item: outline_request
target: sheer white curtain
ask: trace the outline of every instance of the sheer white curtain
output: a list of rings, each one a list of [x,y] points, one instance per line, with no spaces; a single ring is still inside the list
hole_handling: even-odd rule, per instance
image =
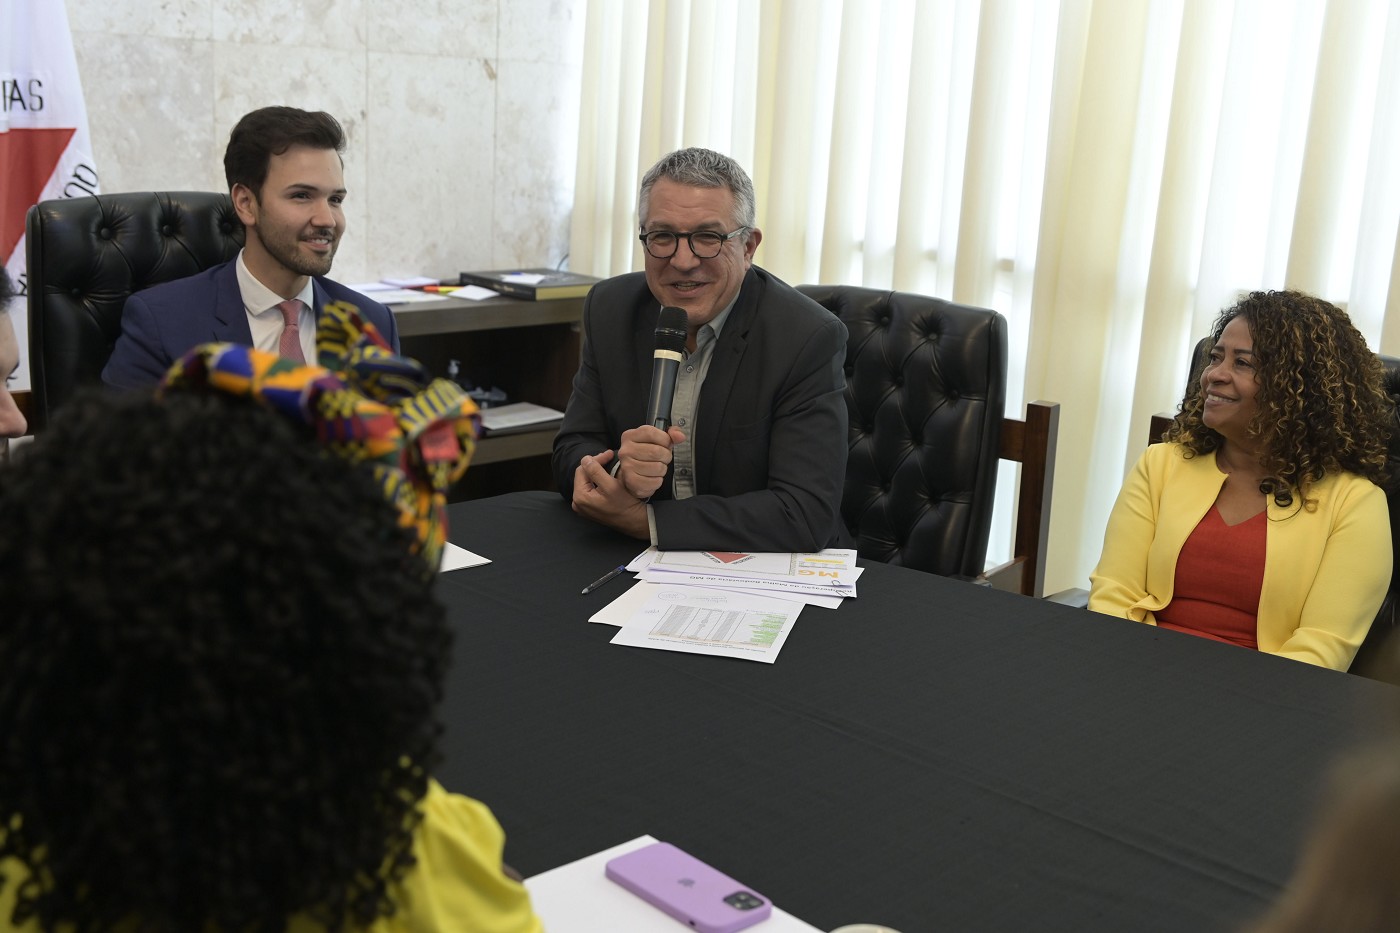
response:
[[[751,170],[764,237],[756,261],[786,280],[894,287],[997,309],[1009,319],[1011,339],[1009,414],[1036,397],[1063,404],[1047,580],[1050,589],[1087,584],[1109,510],[1124,473],[1143,446],[1150,413],[1170,409],[1181,395],[1188,352],[1217,312],[1243,290],[1302,288],[1345,306],[1376,349],[1400,354],[1400,4],[1369,0],[588,0],[572,268],[605,276],[640,268],[634,196],[641,172],[667,151],[696,144],[728,152]],[[999,519],[990,559],[1006,556],[1010,518]]]

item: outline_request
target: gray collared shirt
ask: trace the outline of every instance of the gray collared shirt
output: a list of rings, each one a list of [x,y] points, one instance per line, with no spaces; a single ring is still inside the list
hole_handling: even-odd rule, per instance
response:
[[[695,454],[693,442],[697,425],[698,404],[702,386],[713,358],[720,333],[738,298],[737,293],[735,298],[711,321],[700,328],[696,336],[696,350],[688,354],[679,369],[672,407],[672,424],[681,429],[687,440],[673,446],[672,493],[677,500],[695,496]],[[656,545],[658,541],[653,507],[648,503],[647,510],[651,544]]]
[[[695,495],[695,457],[694,442],[700,392],[712,360],[719,335],[737,299],[737,294],[735,299],[710,322],[700,328],[696,336],[696,350],[686,356],[679,369],[672,408],[672,423],[686,434],[686,440],[673,446],[673,468],[672,490],[674,499],[685,499]]]

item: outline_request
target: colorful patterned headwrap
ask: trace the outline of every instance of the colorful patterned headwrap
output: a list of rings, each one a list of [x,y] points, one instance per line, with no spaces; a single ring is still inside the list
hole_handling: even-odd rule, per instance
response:
[[[429,573],[437,572],[446,535],[446,493],[467,468],[481,424],[476,405],[459,386],[445,379],[435,379],[415,360],[395,355],[380,333],[349,303],[335,302],[324,307],[317,325],[318,366],[297,363],[250,347],[224,343],[203,344],[189,351],[164,377],[159,391],[204,388],[253,399],[290,420],[310,427],[324,447],[354,464],[364,464],[399,514],[399,525],[413,531]]]

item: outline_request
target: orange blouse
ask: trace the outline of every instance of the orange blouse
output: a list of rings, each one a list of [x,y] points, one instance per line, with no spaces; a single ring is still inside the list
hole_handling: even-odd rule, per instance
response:
[[[1174,594],[1170,603],[1155,614],[1158,627],[1185,632],[1257,650],[1257,616],[1265,566],[1267,523],[1267,510],[1234,526],[1226,524],[1216,506],[1212,507],[1188,538],[1180,553],[1176,564]]]

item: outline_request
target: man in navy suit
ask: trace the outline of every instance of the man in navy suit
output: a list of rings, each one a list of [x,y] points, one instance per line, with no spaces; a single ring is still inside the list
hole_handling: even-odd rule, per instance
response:
[[[580,515],[666,549],[810,551],[846,543],[840,508],[849,438],[844,372],[847,330],[838,318],[751,261],[763,234],[756,225],[753,182],[733,158],[705,149],[684,149],[664,157],[644,175],[637,203],[646,270],[600,281],[589,293],[584,308],[582,361],[553,451],[555,479],[563,496]],[[687,356],[680,367],[668,431],[645,422],[657,320],[664,305],[687,312]]]
[[[315,362],[315,325],[324,304],[339,300],[354,304],[398,352],[398,333],[392,313],[382,305],[326,278],[345,227],[342,204],[346,196],[341,155],[346,145],[342,128],[332,115],[276,105],[245,114],[232,131],[223,161],[234,207],[246,230],[245,246],[235,259],[192,276],[132,294],[123,308],[121,333],[102,376],[107,384],[121,388],[152,387],[176,360],[194,345],[211,341],[232,342]]]

